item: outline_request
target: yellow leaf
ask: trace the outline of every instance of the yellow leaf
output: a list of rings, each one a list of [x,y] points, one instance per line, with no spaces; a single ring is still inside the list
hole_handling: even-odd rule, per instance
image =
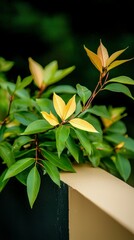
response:
[[[74,113],[74,112],[76,108],[75,95],[68,101],[68,102],[64,109],[64,114],[63,119],[65,120]]]
[[[123,142],[121,142],[114,147],[116,148],[114,149],[119,150],[124,147],[125,143]]]
[[[82,119],[78,118],[75,118],[69,121],[69,123],[73,126],[82,130],[84,130],[90,132],[99,132],[92,126],[94,125],[92,125],[86,121]]]
[[[106,62],[109,57],[107,49],[105,48],[101,41],[100,42],[100,46],[98,47],[97,54],[98,56],[101,60],[102,65],[105,69],[106,65]]]
[[[29,64],[29,68],[32,75],[33,79],[35,83],[38,87],[39,88],[41,88],[43,84],[43,68],[40,64],[35,61],[30,57],[28,58]]]
[[[132,59],[122,60],[117,60],[110,64],[110,65],[107,69],[108,71],[118,66],[119,65],[120,65],[133,59],[131,58]]]
[[[64,115],[65,103],[62,98],[55,93],[53,95],[53,104],[56,112],[61,119],[64,120],[63,117]]]
[[[102,122],[105,128],[107,128],[111,126],[113,124],[114,120],[109,119],[105,118],[101,118],[102,120]]]
[[[94,66],[98,69],[101,74],[102,72],[102,65],[101,60],[98,55],[91,51],[87,48],[84,46],[85,51],[86,49],[87,54]]]
[[[46,121],[50,123],[50,125],[55,126],[59,124],[59,122],[57,118],[50,112],[50,114],[46,113],[48,112],[42,111],[41,113],[45,119]]]
[[[125,47],[127,48],[117,51],[110,56],[107,60],[107,67],[120,55],[129,47]]]

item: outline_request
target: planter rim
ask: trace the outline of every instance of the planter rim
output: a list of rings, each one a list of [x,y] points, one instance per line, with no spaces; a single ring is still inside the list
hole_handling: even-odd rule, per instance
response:
[[[76,165],[74,166],[76,173],[61,172],[60,176],[62,181],[70,187],[77,191],[90,201],[92,202],[109,215],[120,224],[134,234],[134,188],[111,174],[100,168],[94,168],[87,164],[82,164],[80,165]]]

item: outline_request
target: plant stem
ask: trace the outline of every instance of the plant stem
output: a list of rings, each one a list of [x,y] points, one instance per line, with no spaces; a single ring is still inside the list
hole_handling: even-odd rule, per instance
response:
[[[107,81],[108,77],[108,72],[103,83],[102,84],[103,76],[101,73],[100,76],[99,80],[91,96],[87,101],[84,107],[83,108],[82,112],[83,112],[89,108],[92,102],[98,93],[102,90],[103,90],[103,88]]]

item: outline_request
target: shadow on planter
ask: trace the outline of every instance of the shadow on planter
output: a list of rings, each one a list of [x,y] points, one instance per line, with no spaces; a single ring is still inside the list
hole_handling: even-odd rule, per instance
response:
[[[60,190],[57,185],[52,182],[48,176],[44,176],[40,191],[37,199],[34,205],[32,211],[29,205],[27,197],[25,188],[16,181],[16,183],[13,182],[16,180],[13,180],[7,185],[5,190],[1,194],[0,202],[1,210],[1,220],[0,239],[3,240],[38,240],[52,239],[55,240],[69,240],[68,233],[68,189],[67,185],[61,182],[61,186]]]

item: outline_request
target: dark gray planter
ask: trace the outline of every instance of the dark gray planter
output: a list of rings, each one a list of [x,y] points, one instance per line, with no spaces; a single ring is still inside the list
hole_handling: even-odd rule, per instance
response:
[[[13,179],[8,183],[6,187],[1,194],[0,203],[1,208],[0,213],[0,217],[1,221],[0,226],[0,239],[3,240],[65,240],[69,240],[68,225],[68,189],[67,185],[61,182],[61,188],[52,182],[48,176],[44,176],[41,186],[39,194],[35,203],[32,209],[30,208],[27,197],[25,187]]]

